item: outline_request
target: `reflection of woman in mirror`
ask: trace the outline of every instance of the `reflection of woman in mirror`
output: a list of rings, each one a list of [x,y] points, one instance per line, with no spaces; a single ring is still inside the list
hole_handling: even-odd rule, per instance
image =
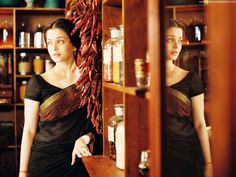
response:
[[[168,177],[212,177],[212,165],[210,148],[204,115],[204,92],[202,83],[198,75],[194,72],[184,70],[177,66],[173,63],[178,57],[182,47],[182,42],[184,30],[183,26],[178,21],[170,19],[167,24],[165,40],[166,46],[166,74],[167,96],[167,169]]]

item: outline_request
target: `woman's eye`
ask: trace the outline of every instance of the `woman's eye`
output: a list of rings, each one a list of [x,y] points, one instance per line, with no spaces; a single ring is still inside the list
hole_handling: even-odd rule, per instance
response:
[[[172,42],[174,40],[171,38],[167,38],[166,41],[168,42]]]
[[[47,42],[46,44],[49,46],[53,45],[52,44],[52,42]]]
[[[64,42],[64,40],[59,40],[58,43],[63,44]]]

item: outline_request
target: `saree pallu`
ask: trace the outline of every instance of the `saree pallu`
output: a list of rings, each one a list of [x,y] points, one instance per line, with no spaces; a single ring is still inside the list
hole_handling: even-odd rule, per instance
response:
[[[79,101],[76,101],[73,96],[73,86],[61,90],[53,94],[44,101],[40,106],[39,117],[40,121],[39,121],[37,130],[31,150],[31,154],[29,164],[29,177],[89,177],[80,158],[77,158],[76,164],[71,166],[72,157],[72,153],[74,146],[75,141],[80,137],[90,132],[94,133],[95,131],[91,122],[90,119],[87,119],[87,110],[86,106],[80,108]]]
[[[203,164],[203,158],[199,141],[194,128],[191,115],[191,100],[187,96],[180,92],[172,88],[167,88],[167,121],[166,119],[167,125],[167,147],[166,151],[167,177],[203,177],[203,171],[204,173]]]

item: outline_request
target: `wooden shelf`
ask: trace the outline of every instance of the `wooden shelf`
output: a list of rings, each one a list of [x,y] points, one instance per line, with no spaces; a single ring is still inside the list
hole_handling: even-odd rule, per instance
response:
[[[122,0],[103,0],[102,4],[103,2],[103,5],[105,5],[117,7],[122,7]]]
[[[110,88],[110,89],[122,92],[124,89],[124,87],[118,84],[113,83],[103,82],[103,87],[106,88]]]
[[[132,87],[124,87],[120,85],[113,83],[103,82],[103,86],[104,88],[108,88],[116,91],[123,92],[130,95],[137,96],[146,97],[146,93],[148,90],[148,88],[144,88]]]
[[[201,41],[203,42],[199,42],[185,43],[182,45],[185,47],[198,46],[205,46],[209,45],[210,42],[206,41]]]
[[[8,45],[6,46],[0,46],[0,49],[3,50],[12,50],[13,49],[13,45]]]
[[[46,46],[45,48],[43,48],[29,47],[28,47],[16,47],[17,50],[47,50]]]
[[[16,78],[31,78],[33,76],[31,75],[16,75]]]
[[[202,11],[204,10],[206,6],[202,4],[192,4],[188,5],[170,5],[166,6],[166,9],[174,10],[174,9],[178,11],[190,11],[188,12],[197,11]]]
[[[24,103],[22,103],[18,102],[20,103],[15,103],[15,105],[20,107],[24,106]]]
[[[110,159],[106,156],[91,156],[89,157],[82,157],[82,160],[90,176],[91,177],[125,177],[125,171],[120,169],[116,167],[115,161],[114,161]]]

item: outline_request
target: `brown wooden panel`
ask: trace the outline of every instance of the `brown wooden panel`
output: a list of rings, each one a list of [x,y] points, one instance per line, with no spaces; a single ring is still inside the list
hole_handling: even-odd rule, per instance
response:
[[[150,177],[161,177],[161,172],[162,174],[161,167],[161,137],[164,135],[161,135],[161,93],[162,95],[161,88],[161,72],[160,43],[160,10],[159,12],[160,7],[159,5],[160,1],[156,0],[148,0],[148,49],[150,53],[150,59],[151,59],[150,63],[151,67],[150,66],[151,75],[150,98],[150,106],[149,110],[150,114],[149,123],[149,132],[151,156],[151,160]]]
[[[103,88],[103,114],[102,112],[103,118],[103,153],[104,155],[108,155],[108,141],[107,137],[108,133],[107,130],[108,122],[109,118],[115,115],[114,106],[114,104],[118,104],[123,103],[123,94],[122,92],[118,92],[114,90],[107,88]]]
[[[124,67],[125,65],[124,74],[124,80],[125,86],[135,86],[136,84],[134,74],[134,59],[137,58],[145,58],[147,49],[147,13],[147,3],[146,1],[128,0],[129,1],[125,1],[124,8],[124,42],[125,40],[124,46],[124,50],[125,54],[124,59]]]
[[[132,96],[127,94],[125,97],[126,102],[125,107],[125,138],[125,142],[126,150],[125,148],[126,160],[126,176],[138,177],[139,175],[138,170],[138,166],[140,159],[141,151],[149,149],[148,132],[148,100],[145,99],[141,97]]]
[[[235,150],[236,146],[235,135],[236,137],[236,111],[235,107],[236,103],[236,55],[235,51],[236,47],[236,38],[235,34],[236,28],[236,20],[235,22],[236,14],[236,3],[209,3],[209,7],[207,15],[207,20],[209,32],[209,39],[211,43],[208,54],[208,60],[210,72],[209,77],[210,84],[209,99],[209,115],[211,120],[212,130],[212,147],[213,161],[214,177],[231,177],[236,176],[235,160],[236,156]]]

